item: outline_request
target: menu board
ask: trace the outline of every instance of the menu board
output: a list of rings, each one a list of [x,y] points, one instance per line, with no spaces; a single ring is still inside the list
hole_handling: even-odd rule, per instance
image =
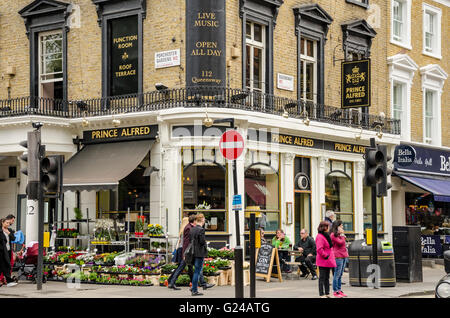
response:
[[[266,275],[270,273],[271,273],[272,261],[273,263],[272,256],[273,246],[268,244],[266,244],[261,246],[258,252],[258,256],[256,262],[256,268],[255,272],[260,274],[264,274]]]
[[[190,87],[213,86],[225,86],[226,71],[225,14],[225,0],[187,0],[186,5],[186,86]]]
[[[109,33],[110,67],[109,71],[110,77],[110,96],[138,93],[138,47],[139,43],[138,38],[138,15],[114,19],[109,21]]]

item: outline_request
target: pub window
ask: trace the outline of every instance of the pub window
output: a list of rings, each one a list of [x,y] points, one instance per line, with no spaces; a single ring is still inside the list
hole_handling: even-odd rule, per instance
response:
[[[247,22],[246,25],[246,74],[245,85],[248,90],[264,92],[265,82],[265,26],[251,22]]]
[[[300,67],[300,96],[302,100],[316,102],[317,92],[317,41],[310,40],[306,38],[302,37],[300,47],[301,48],[300,59],[301,66]]]
[[[55,32],[47,32],[39,34],[39,96],[46,98],[63,99],[63,93],[63,36],[61,31]]]
[[[280,226],[279,186],[279,155],[272,153],[248,151],[246,157],[246,164],[244,176],[245,194],[245,230],[249,231],[249,219],[251,213],[255,213],[257,224],[261,224],[261,220],[265,219],[265,232],[274,233]]]
[[[182,180],[183,190],[183,211],[186,215],[191,212],[204,214],[206,221],[205,229],[209,232],[228,232],[228,221],[226,200],[227,178],[226,179],[227,171],[224,160],[219,151],[209,148],[186,148],[182,150],[183,166]]]
[[[353,189],[353,164],[354,163],[334,160],[330,160],[326,170],[325,185],[325,196],[326,210],[331,210],[335,212],[337,219],[342,221],[344,226],[344,230],[348,232],[354,232],[354,218]]]
[[[371,187],[363,187],[363,216],[364,230],[368,229],[372,229],[372,198]],[[377,232],[384,232],[384,217],[383,198],[377,196],[376,200],[377,204]]]

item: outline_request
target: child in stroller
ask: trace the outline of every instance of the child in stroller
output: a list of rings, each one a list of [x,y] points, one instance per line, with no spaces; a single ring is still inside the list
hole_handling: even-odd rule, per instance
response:
[[[16,265],[18,268],[17,280],[23,279],[30,280],[34,283],[36,283],[37,267],[38,254],[39,244],[38,242],[31,242],[27,244],[26,252],[22,256],[18,255]],[[46,279],[44,275],[43,280],[45,284]],[[45,256],[45,250],[44,253]]]

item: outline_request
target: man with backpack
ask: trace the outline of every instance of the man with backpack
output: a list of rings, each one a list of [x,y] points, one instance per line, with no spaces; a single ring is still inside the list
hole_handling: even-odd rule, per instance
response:
[[[197,214],[193,213],[188,216],[189,223],[185,227],[183,231],[182,250],[181,262],[175,271],[171,275],[168,280],[168,288],[176,290],[180,290],[182,288],[176,287],[176,281],[179,276],[187,265],[188,267],[188,274],[190,277],[192,283],[193,279],[193,264],[187,264],[184,255],[186,250],[190,243],[190,232],[194,225]],[[210,288],[214,286],[214,284],[209,284],[205,282],[204,277],[201,271],[199,278],[199,285],[205,289]]]

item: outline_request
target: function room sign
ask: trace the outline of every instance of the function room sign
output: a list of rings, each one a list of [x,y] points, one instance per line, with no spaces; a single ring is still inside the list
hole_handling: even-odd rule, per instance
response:
[[[210,86],[225,86],[226,65],[225,54],[226,56],[225,29],[225,0],[187,0],[186,9],[186,80],[187,86],[193,87]]]
[[[110,84],[110,92],[111,96],[138,93],[138,48],[139,44],[138,37],[138,15],[114,19],[109,22],[109,33],[110,37],[109,41],[110,57],[110,75],[111,79]]]
[[[363,60],[346,62],[342,62],[342,77],[341,82],[342,108],[361,107],[365,107],[370,106],[370,60]]]

